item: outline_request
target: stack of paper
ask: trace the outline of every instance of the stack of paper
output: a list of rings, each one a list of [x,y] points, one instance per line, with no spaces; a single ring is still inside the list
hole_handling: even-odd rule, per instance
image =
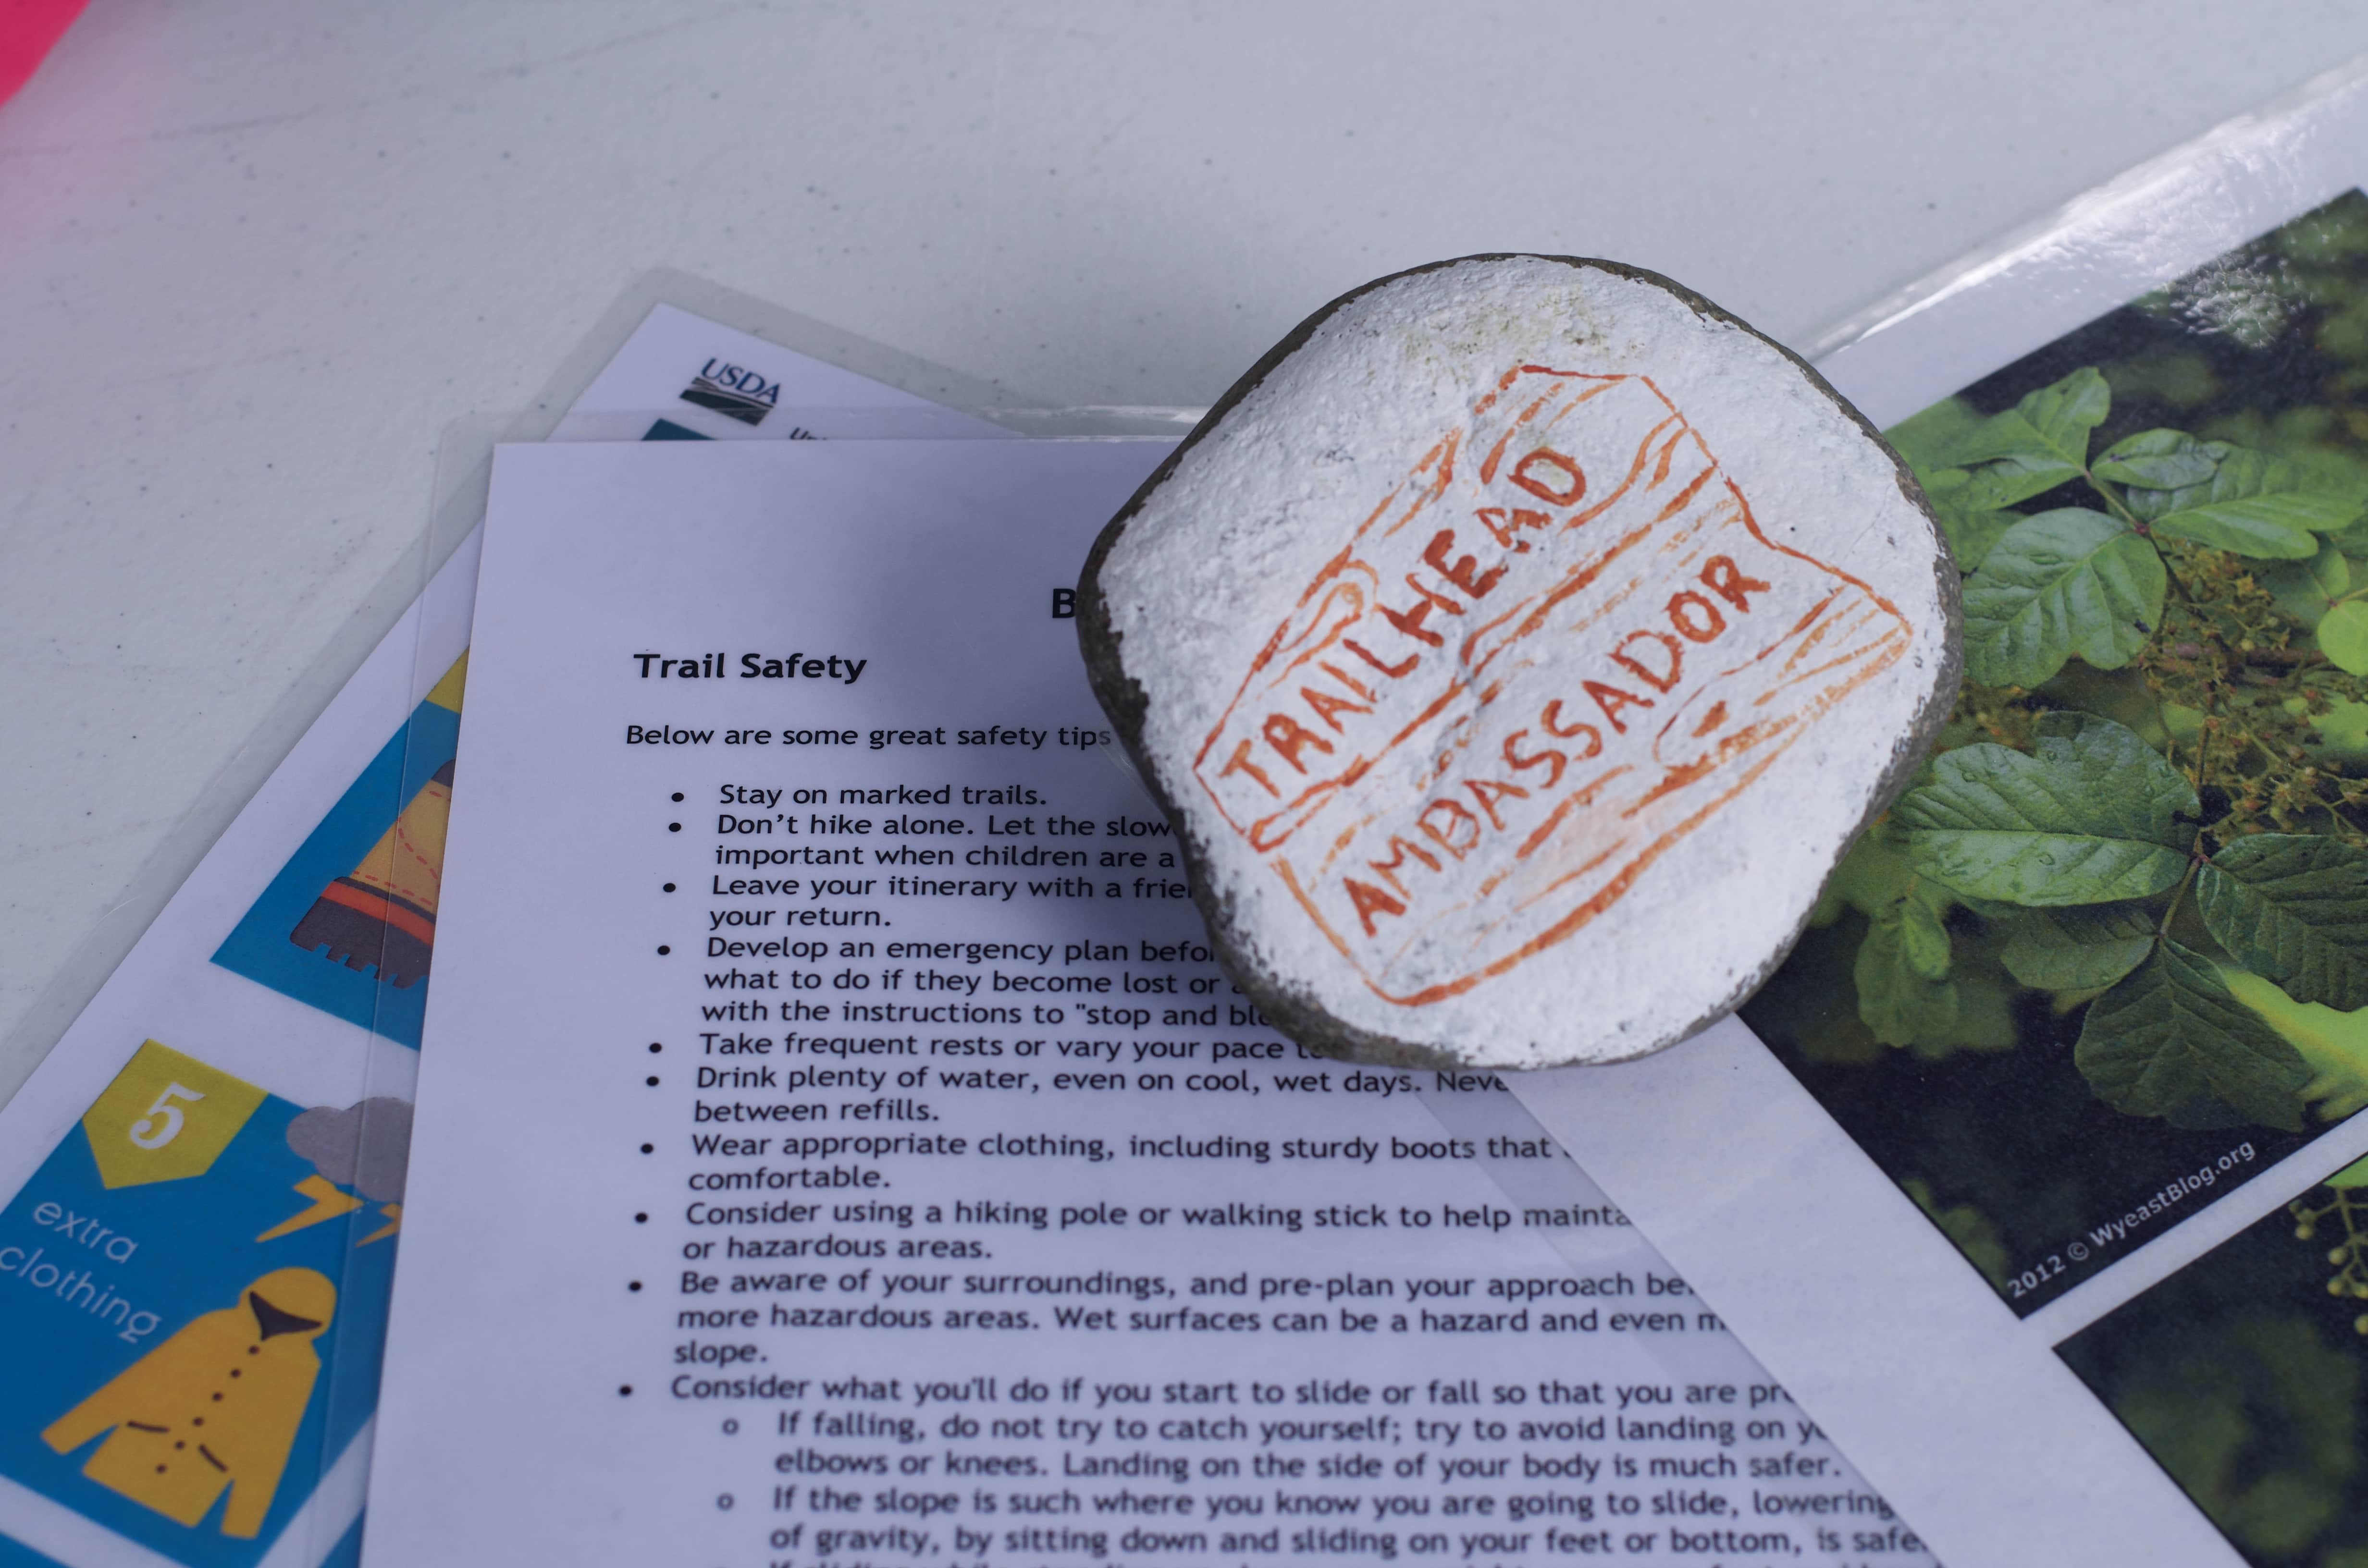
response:
[[[0,1122],[0,1563],[1244,1563],[1285,1562],[1836,1563],[1948,1562],[2348,1562],[2368,1551],[2368,1474],[2356,1444],[2368,1249],[2348,1166],[2368,1151],[2368,1081],[2337,958],[2282,959],[2344,919],[2283,907],[2285,945],[2181,926],[2170,888],[2103,901],[1951,879],[1914,799],[1847,868],[1816,931],[1745,1017],[1645,1063],[1530,1076],[1367,1069],[1313,1056],[1275,1033],[1212,963],[1170,831],[1117,752],[1078,663],[1068,597],[1089,540],[1170,447],[952,402],[661,303],[580,391],[544,442],[499,449],[484,520],[231,828]],[[2189,789],[2169,878],[2258,885],[2211,827],[2248,810],[2288,837],[2354,845],[2367,697],[2345,637],[2352,571],[2368,571],[2368,415],[2355,410],[2368,267],[2360,94],[2344,85],[2134,178],[1857,336],[1825,367],[1918,467],[1966,570],[1975,694],[1937,771],[2046,767],[2066,713]],[[2235,646],[2260,764],[2214,757],[2232,710],[2192,703],[2210,637]],[[2190,597],[2098,630],[2084,606],[2155,580]],[[1994,626],[2023,613],[2064,643],[2049,668]],[[2205,996],[2218,1034],[2146,1022]]]

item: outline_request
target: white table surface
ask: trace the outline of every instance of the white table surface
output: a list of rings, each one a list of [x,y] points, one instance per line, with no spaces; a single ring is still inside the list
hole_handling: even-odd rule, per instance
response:
[[[2368,49],[2368,10],[2349,0],[2019,0],[1697,5],[1300,3],[629,4],[614,1],[97,0],[32,84],[0,110],[0,1096],[21,1081],[232,814],[402,607],[397,564],[423,533],[439,439],[456,418],[519,408],[633,277],[672,265],[1047,403],[1204,403],[1308,310],[1371,276],[1453,254],[1516,248],[1616,257],[1669,273],[1793,344],[2121,169]]]

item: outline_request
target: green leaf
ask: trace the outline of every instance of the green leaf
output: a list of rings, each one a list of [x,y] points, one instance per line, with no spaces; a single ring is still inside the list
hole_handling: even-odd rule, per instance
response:
[[[2041,907],[2099,903],[2148,896],[2176,886],[2184,873],[2199,807],[2193,789],[2127,727],[2091,715],[2056,712],[2037,720],[2034,756],[1987,742],[1945,753],[1935,760],[1933,782],[1910,790],[1893,812],[1917,871],[1964,895]]]
[[[1969,512],[1992,511],[2009,507],[2079,477],[2079,468],[2036,453],[2019,453],[1960,470],[1942,472],[1964,473],[1966,477],[1955,493],[1958,505]]]
[[[2157,428],[2135,435],[2114,444],[2099,460],[2092,470],[2098,478],[2124,484],[2167,490],[2207,483],[2216,472],[2221,459],[2231,449],[2225,442],[2203,442],[2184,432]]]
[[[1980,685],[2032,687],[2053,676],[2075,653],[2098,668],[2121,668],[2148,640],[2160,619],[2166,588],[2166,571],[2153,545],[2101,512],[2064,507],[2024,519],[1997,541],[1964,590],[1964,643],[1967,676]]]
[[[2094,991],[2116,983],[2149,955],[2156,933],[2156,919],[2143,903],[2121,903],[2022,912],[1999,958],[2017,981],[2027,986],[2054,991]]]
[[[2021,502],[2079,476],[2085,469],[2089,434],[2110,413],[2111,392],[2104,379],[2094,368],[2084,368],[2053,385],[2027,395],[2015,406],[1973,426],[1942,433],[1937,427],[1918,445],[1928,460],[1964,472],[1964,480],[1946,482],[1958,492],[1956,504],[1970,511],[1993,510]],[[1941,475],[1937,467],[1927,480],[1928,487],[1938,487]]]
[[[2298,1003],[2319,1003],[2346,1012],[2368,1006],[2368,852],[2321,836],[2265,834],[2239,839],[2216,853],[2197,879],[2198,905],[2207,929],[2233,958],[2282,986]]]
[[[2226,963],[2214,965],[2221,980],[2234,996],[2259,1016],[2300,1052],[2314,1073],[2302,1096],[2316,1107],[2320,1120],[2338,1121],[2368,1106],[2368,1009],[2343,1012],[2317,1004],[2298,1004],[2271,982],[2241,967]]]
[[[2301,1128],[2302,1093],[2312,1074],[2303,1056],[2224,985],[2209,960],[2174,942],[2164,941],[2147,961],[2091,1005],[2075,1051],[2074,1062],[2100,1098],[2127,1115],[2163,1118],[2185,1126],[2204,1123],[2223,1105],[2256,1122],[2288,1130]]]
[[[2328,531],[2325,535],[2326,539],[2355,562],[2368,558],[2368,516],[2340,529]]]
[[[2325,713],[2308,713],[2308,721],[2316,733],[2315,749],[2328,761],[2345,766],[2368,767],[2368,706],[2347,699],[2334,699]],[[2305,703],[2303,712],[2309,712]]]
[[[1952,395],[1886,428],[1883,434],[1929,491],[1933,485],[1932,475],[1964,461],[1961,452],[1969,449],[1969,439],[1985,426],[1987,418],[1960,398]]]
[[[2310,561],[2266,562],[2254,570],[2255,580],[2274,597],[2280,609],[2308,629],[2316,627],[2336,600],[2351,588],[2352,568],[2333,537],[2322,539],[2317,554]]]
[[[2032,693],[2047,710],[2069,709],[2111,719],[2130,728],[2150,747],[2165,751],[2169,738],[2161,706],[2141,668],[2127,666],[2116,671],[2103,671],[2075,660]]]
[[[1959,1020],[1960,998],[1950,980],[1952,943],[1943,920],[1951,901],[1947,892],[1908,878],[1905,889],[1871,912],[1869,930],[1855,959],[1854,972],[1861,1018],[1884,1045],[1944,1044],[1953,1037]]]
[[[2321,540],[2320,550],[2308,567],[2315,585],[2332,601],[2351,590],[2353,575],[2350,560],[2341,551],[2332,537]]]
[[[2111,407],[2111,388],[2097,368],[2084,367],[2048,387],[2035,391],[2021,400],[2012,414],[2027,425],[2044,451],[2076,467],[2085,466],[2089,433],[2108,416]]]
[[[1907,895],[1917,881],[1895,833],[1885,822],[1865,832],[1852,844],[1824,888],[1811,924],[1822,926],[1839,917],[1845,908],[1853,909],[1872,920]]]
[[[2314,556],[2319,548],[2312,530],[2336,532],[2362,517],[2363,497],[2356,490],[2330,485],[2293,463],[2246,449],[2228,448],[2208,481],[2179,486],[2153,487],[2133,485],[2124,494],[2129,507],[2158,534],[2258,558],[2302,560]],[[2222,444],[2199,444],[2199,451]]]
[[[2000,539],[2023,520],[2022,515],[2009,510],[1989,510],[1967,512],[1947,509],[1936,511],[1953,558],[1962,571],[1969,573],[1978,570]]]
[[[2321,651],[2339,667],[2354,676],[2368,675],[2368,604],[2356,600],[2335,606],[2319,621],[2315,632]]]
[[[2203,508],[2169,516],[2153,522],[2152,530],[2157,537],[2194,543],[2257,560],[2300,561],[2316,553],[2316,540],[2305,527],[2269,518],[2242,515],[2233,510]]]
[[[1952,946],[1944,923],[1948,899],[1927,886],[1919,885],[1900,905],[1902,954],[1909,969],[1926,981],[1940,982],[1950,978]]]
[[[2011,510],[1968,508],[1957,506],[1939,494],[1927,492],[1955,563],[1961,572],[1971,574],[1979,569],[1999,540],[2012,528],[2025,520],[2022,514]]]
[[[1882,1043],[1893,1046],[1912,1045],[1919,1037],[1942,1035],[1954,1027],[1959,1001],[1953,985],[1930,977],[1911,952],[1903,909],[1896,908],[1873,920],[1860,948],[1853,968],[1861,1018]]]

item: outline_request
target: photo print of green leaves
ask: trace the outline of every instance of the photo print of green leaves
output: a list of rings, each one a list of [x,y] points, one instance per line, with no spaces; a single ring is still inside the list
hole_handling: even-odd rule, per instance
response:
[[[2368,1103],[2368,199],[2354,192],[2052,344],[1886,431],[1926,489],[1963,574],[1966,686],[1941,744],[1911,788],[1844,861],[1796,953],[1743,1015],[1807,1087],[2021,1312],[2026,1313]]]

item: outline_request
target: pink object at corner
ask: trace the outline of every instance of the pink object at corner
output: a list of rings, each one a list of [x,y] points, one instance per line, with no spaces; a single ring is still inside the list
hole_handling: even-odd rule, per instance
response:
[[[86,4],[86,0],[0,0],[0,103],[5,103],[27,81]]]

